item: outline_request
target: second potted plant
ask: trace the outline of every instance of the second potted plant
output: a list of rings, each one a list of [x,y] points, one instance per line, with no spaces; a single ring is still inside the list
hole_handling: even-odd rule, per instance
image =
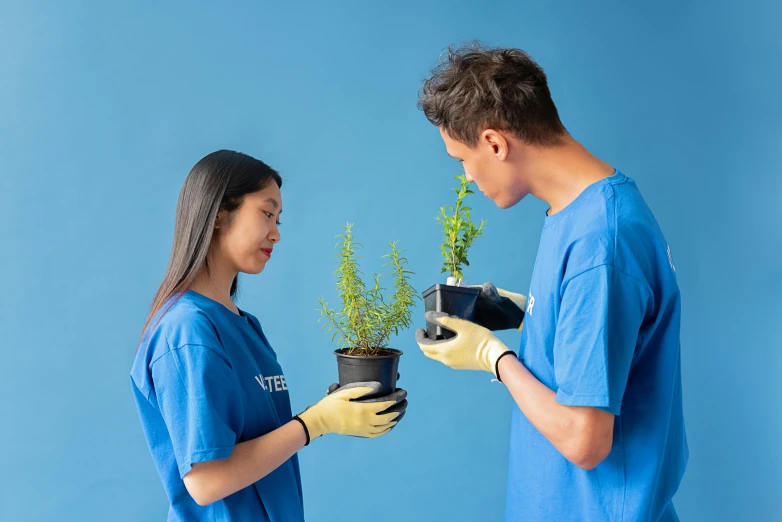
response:
[[[381,383],[381,389],[376,396],[383,396],[395,391],[399,360],[403,352],[388,347],[391,335],[397,335],[400,329],[410,327],[412,323],[411,307],[418,296],[409,281],[410,271],[405,268],[407,261],[402,255],[395,241],[390,242],[391,252],[382,257],[390,259],[384,266],[390,266],[394,280],[394,291],[388,300],[384,297],[380,274],[373,274],[373,286],[367,289],[356,261],[356,248],[362,246],[353,239],[352,224],[343,225],[344,233],[338,236],[343,240],[338,245],[339,266],[336,271],[338,296],[342,303],[341,309],[334,309],[321,297],[319,301],[320,321],[325,321],[323,328],[332,333],[332,341],[338,341],[341,348],[336,350],[340,386],[357,382],[377,381]]]
[[[457,195],[455,205],[441,208],[437,220],[443,225],[444,235],[441,251],[443,258],[443,266],[441,272],[449,274],[445,284],[435,284],[423,292],[426,311],[444,312],[468,320],[473,319],[480,289],[467,287],[463,281],[462,266],[469,266],[467,253],[475,239],[483,235],[484,220],[477,226],[471,221],[471,208],[464,205],[464,199],[472,192],[465,174],[455,177],[460,183],[459,188],[453,188]],[[441,339],[453,337],[454,333],[435,325],[427,324],[427,335],[433,339]]]

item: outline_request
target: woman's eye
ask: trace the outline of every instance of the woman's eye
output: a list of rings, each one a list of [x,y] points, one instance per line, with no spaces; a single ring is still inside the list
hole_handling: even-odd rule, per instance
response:
[[[271,218],[275,215],[274,214],[270,212],[264,211],[264,214],[268,217],[266,218]],[[279,226],[282,224],[280,221],[276,221],[276,225]]]

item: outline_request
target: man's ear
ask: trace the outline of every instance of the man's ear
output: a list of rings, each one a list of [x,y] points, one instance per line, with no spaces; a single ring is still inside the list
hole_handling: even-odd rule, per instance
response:
[[[489,128],[483,131],[480,136],[479,143],[482,146],[487,146],[491,148],[491,153],[498,159],[502,161],[507,158],[509,150],[509,144],[504,134],[497,130]]]

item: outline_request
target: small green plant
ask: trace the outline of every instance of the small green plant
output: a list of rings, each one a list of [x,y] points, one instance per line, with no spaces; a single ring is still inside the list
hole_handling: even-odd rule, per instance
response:
[[[337,236],[342,240],[337,244],[339,265],[336,271],[338,296],[342,303],[341,311],[330,307],[323,297],[318,298],[320,315],[319,321],[327,321],[322,327],[332,333],[332,343],[337,339],[341,347],[347,349],[347,354],[352,355],[357,352],[361,355],[377,355],[382,349],[386,348],[392,334],[397,334],[401,328],[409,328],[412,323],[411,309],[416,298],[420,298],[409,282],[409,275],[414,273],[404,268],[408,261],[401,255],[403,251],[398,249],[396,240],[390,242],[391,253],[382,256],[390,260],[382,266],[391,266],[394,279],[394,291],[388,303],[382,293],[386,290],[381,287],[381,275],[373,273],[373,286],[367,290],[356,260],[356,248],[363,246],[354,240],[352,231],[353,223],[343,225],[344,233]]]
[[[484,219],[477,228],[471,221],[471,208],[462,203],[466,196],[473,193],[465,174],[454,177],[461,182],[459,188],[452,189],[457,193],[457,198],[454,206],[441,207],[437,220],[443,225],[444,235],[441,251],[444,259],[441,273],[446,273],[451,275],[459,282],[463,279],[462,266],[469,266],[467,253],[474,240],[483,235]]]

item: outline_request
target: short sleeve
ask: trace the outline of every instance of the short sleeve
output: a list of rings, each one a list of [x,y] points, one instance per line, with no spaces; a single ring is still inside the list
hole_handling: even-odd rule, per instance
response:
[[[151,364],[151,372],[158,404],[171,439],[181,479],[187,474],[195,463],[228,458],[232,452],[244,422],[241,388],[235,373],[226,358],[215,349],[200,345],[186,345],[166,353]]]
[[[554,348],[554,366],[557,389],[556,400],[563,405],[595,407],[619,416],[632,361],[639,338],[639,332],[645,316],[650,293],[646,287],[623,272],[610,265],[601,265],[576,276],[568,282],[563,294],[556,329]]]

